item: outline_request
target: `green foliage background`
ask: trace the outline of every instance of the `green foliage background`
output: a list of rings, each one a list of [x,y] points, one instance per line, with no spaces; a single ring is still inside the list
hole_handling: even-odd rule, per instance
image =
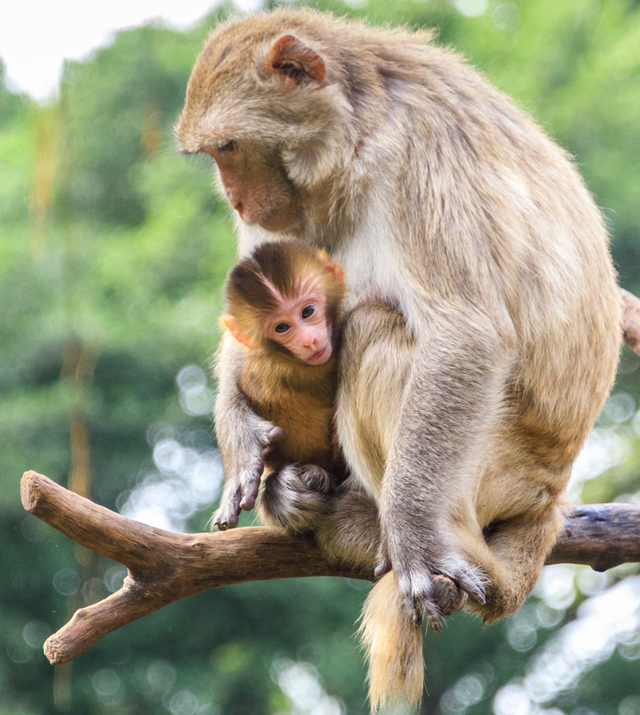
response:
[[[231,8],[220,7],[187,33],[152,24],[118,33],[113,43],[82,62],[68,63],[57,98],[43,106],[9,90],[0,74],[0,349],[0,448],[3,542],[0,554],[0,715],[128,713],[132,714],[367,713],[361,658],[352,633],[367,584],[321,579],[252,584],[215,590],[174,604],[105,638],[71,665],[53,669],[40,652],[44,638],[62,625],[74,609],[115,589],[122,574],[116,565],[86,553],[20,508],[19,476],[31,468],[88,493],[99,503],[117,509],[153,469],[154,435],[160,425],[178,442],[205,453],[213,447],[209,416],[183,410],[175,377],[186,364],[206,368],[217,341],[222,281],[236,254],[228,210],[213,189],[209,162],[175,155],[170,130],[179,113],[190,68],[208,32]],[[437,27],[440,42],[452,45],[530,113],[573,155],[609,222],[621,285],[640,294],[640,6],[630,0],[407,0],[395,4],[372,0],[345,5],[339,0],[325,0],[316,6],[382,23]],[[640,628],[635,627],[560,689],[550,687],[538,710],[517,700],[518,684],[565,625],[582,617],[577,604],[621,580],[634,585],[634,567],[625,567],[599,581],[582,569],[556,570],[518,616],[486,629],[464,613],[450,619],[444,635],[426,637],[427,685],[422,713],[640,715]],[[600,419],[593,456],[610,455],[571,494],[587,501],[640,498],[640,443],[638,359],[625,351],[615,396]],[[189,514],[188,529],[203,530],[213,505],[200,503]],[[565,599],[549,600],[554,584],[564,584]]]

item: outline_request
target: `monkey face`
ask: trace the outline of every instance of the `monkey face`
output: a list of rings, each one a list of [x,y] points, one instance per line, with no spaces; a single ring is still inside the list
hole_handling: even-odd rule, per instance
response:
[[[220,182],[229,203],[243,221],[250,225],[258,225],[269,231],[282,231],[291,226],[296,217],[296,194],[282,167],[277,151],[256,146],[254,142],[231,140],[223,140],[201,150],[213,158],[219,171]]]
[[[348,131],[344,121],[345,99],[338,83],[330,80],[323,56],[300,39],[282,32],[281,21],[266,15],[256,17],[256,30],[247,37],[242,22],[231,21],[218,29],[210,38],[193,71],[187,90],[185,106],[175,130],[178,147],[186,154],[204,152],[213,157],[219,170],[221,186],[230,204],[244,223],[259,226],[271,232],[295,232],[304,221],[309,197],[330,189],[328,185],[343,160]]]
[[[314,280],[292,298],[281,298],[279,309],[265,320],[264,327],[265,337],[281,345],[300,360],[309,365],[322,365],[330,359],[333,351],[331,338],[332,330],[328,319],[326,293],[321,283]]]

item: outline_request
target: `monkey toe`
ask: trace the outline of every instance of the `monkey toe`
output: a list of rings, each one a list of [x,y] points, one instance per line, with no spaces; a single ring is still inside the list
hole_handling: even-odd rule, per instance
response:
[[[424,619],[430,629],[437,633],[441,632],[442,628],[442,615],[437,601],[434,597],[434,593],[422,593],[415,596],[413,600],[412,615],[412,619],[415,624],[420,624]]]
[[[377,580],[393,569],[392,568],[392,565],[385,546],[381,544],[378,553],[378,557],[377,564],[374,570],[374,576]]]
[[[298,475],[301,481],[311,490],[325,494],[330,492],[332,487],[332,477],[327,471],[316,465],[304,465],[298,470]]]
[[[486,604],[486,590],[487,580],[483,574],[477,569],[467,563],[462,559],[457,558],[448,563],[446,568],[441,569],[437,569],[438,572],[449,578],[473,600],[482,605]]]
[[[406,609],[414,624],[419,625],[425,619],[428,626],[436,632],[440,632],[442,625],[442,613],[432,581],[432,577],[430,573],[413,571],[402,576],[398,574],[398,584],[403,595]]]
[[[457,584],[452,580],[447,577],[437,573],[432,580],[435,599],[443,616],[448,616],[462,609],[467,601],[467,593]]]

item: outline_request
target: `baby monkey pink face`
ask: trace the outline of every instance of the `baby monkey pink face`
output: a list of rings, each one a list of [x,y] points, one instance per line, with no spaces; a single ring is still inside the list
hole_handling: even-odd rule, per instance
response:
[[[309,365],[317,366],[326,363],[332,355],[332,327],[327,318],[327,301],[326,292],[321,282],[316,279],[306,279],[292,298],[279,297],[279,309],[270,315],[264,322],[264,333],[266,337],[282,345],[300,360]]]

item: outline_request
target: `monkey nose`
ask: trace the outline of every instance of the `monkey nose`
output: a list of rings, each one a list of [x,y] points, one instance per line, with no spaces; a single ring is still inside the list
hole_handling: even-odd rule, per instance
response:
[[[243,214],[243,206],[242,202],[237,202],[237,203],[233,205],[233,207],[239,214],[241,218]]]

